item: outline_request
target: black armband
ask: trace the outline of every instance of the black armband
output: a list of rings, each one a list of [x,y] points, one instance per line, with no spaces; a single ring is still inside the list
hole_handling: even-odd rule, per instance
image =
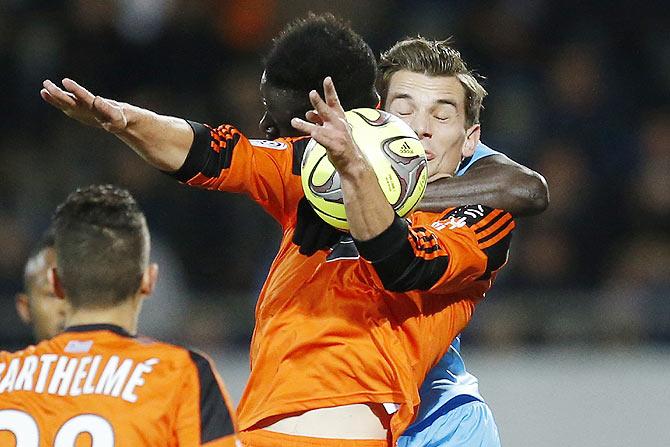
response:
[[[188,154],[183,164],[177,171],[167,174],[182,182],[187,182],[198,174],[201,174],[209,178],[217,178],[221,173],[221,171],[230,167],[232,162],[233,152],[240,138],[240,134],[230,132],[230,125],[222,130],[213,131],[208,127],[202,124],[192,121],[187,120],[194,133],[194,139]]]
[[[409,233],[408,225],[405,219],[396,216],[391,225],[379,235],[367,241],[354,240],[361,256],[372,263],[385,289],[395,292],[404,292],[412,290],[426,290],[432,287],[442,276],[446,270],[449,260],[448,256],[443,256],[428,260],[417,257],[408,239]]]
[[[199,173],[207,163],[209,157],[211,133],[209,129],[204,125],[194,121],[186,120],[192,129],[194,134],[194,139],[183,165],[176,171],[172,172],[162,171],[181,182],[185,182],[189,180]]]
[[[395,255],[395,253],[401,250],[405,244],[410,245],[407,239],[408,233],[408,226],[406,220],[396,215],[389,227],[373,238],[369,240],[365,241],[354,239],[355,243],[360,255],[367,260],[373,263],[378,262]]]

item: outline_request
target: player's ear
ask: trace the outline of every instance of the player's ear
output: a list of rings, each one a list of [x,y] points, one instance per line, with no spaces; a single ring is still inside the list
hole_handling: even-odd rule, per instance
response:
[[[469,157],[473,155],[475,151],[476,147],[480,140],[481,133],[481,129],[480,124],[475,124],[466,130],[466,137],[463,148],[462,153],[462,157]]]
[[[146,268],[142,277],[140,288],[139,292],[147,298],[153,292],[158,276],[158,265],[155,263],[151,263]]]
[[[31,321],[31,316],[29,302],[29,297],[24,293],[17,293],[15,300],[15,305],[17,313],[22,321],[27,325],[30,325]]]
[[[65,299],[65,293],[58,275],[56,267],[53,267],[48,270],[47,278],[48,277],[49,284],[50,284],[55,295],[60,299]]]

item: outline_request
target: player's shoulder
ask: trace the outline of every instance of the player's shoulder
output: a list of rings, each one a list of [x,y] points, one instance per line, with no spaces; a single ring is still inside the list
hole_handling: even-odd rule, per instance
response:
[[[0,363],[5,363],[15,358],[19,358],[34,355],[39,352],[37,347],[41,345],[36,345],[32,344],[25,347],[21,349],[13,351],[0,351]],[[44,341],[40,344],[44,344],[48,341]]]
[[[504,217],[511,219],[511,215],[506,211],[479,204],[472,204],[470,205],[464,205],[456,207],[451,207],[439,212],[423,211],[416,211],[411,214],[411,219],[413,224],[430,224],[436,222],[448,222],[457,227],[472,227],[477,226],[483,221],[487,221],[492,218],[500,219]]]
[[[283,137],[273,140],[251,139],[249,141],[252,146],[262,149],[272,151],[282,151],[291,157],[292,161],[291,166],[291,172],[295,175],[300,175],[302,159],[308,145],[311,140],[309,136],[297,136],[295,137]]]
[[[464,205],[447,209],[440,213],[418,211],[411,214],[411,222],[414,227],[430,228],[438,232],[464,231],[477,241],[479,248],[486,248],[503,239],[505,243],[499,245],[509,247],[509,238],[504,236],[510,236],[515,227],[514,217],[508,212],[503,210],[482,205]]]
[[[492,148],[488,145],[480,141],[476,146],[475,149],[475,153],[482,155],[502,154],[502,152],[498,150]]]
[[[264,139],[258,139],[250,138],[248,139],[249,143],[256,148],[266,149],[280,151],[289,149],[292,149],[297,146],[298,147],[306,146],[310,136],[298,136],[296,137],[283,137],[272,140]]]
[[[180,346],[143,335],[132,335],[120,328],[109,325],[90,325],[76,328],[70,328],[61,334],[48,341],[44,346],[38,344],[38,350],[75,355],[84,355],[91,354],[107,356],[117,356],[140,361],[150,358],[158,360],[159,368],[165,368],[176,371],[191,363],[188,349]]]
[[[196,349],[191,349],[183,348],[186,352],[188,356],[188,363],[193,366],[195,372],[198,376],[200,381],[212,382],[216,382],[217,373],[212,359],[205,353]]]
[[[194,348],[166,342],[143,336],[139,336],[135,338],[136,344],[143,349],[152,352],[153,356],[161,359],[172,364],[171,367],[180,370],[189,369],[201,375],[207,371],[214,371],[214,363],[210,357],[205,353]]]
[[[475,148],[473,155],[464,159],[460,164],[456,174],[457,176],[461,176],[466,172],[474,165],[484,159],[488,159],[493,156],[505,156],[502,152],[495,150],[480,141]]]
[[[464,205],[447,209],[442,214],[440,218],[441,220],[448,219],[461,219],[464,224],[468,226],[473,226],[478,224],[483,221],[495,216],[495,217],[500,218],[506,215],[511,217],[510,214],[503,210],[494,208],[479,204],[475,204],[471,205]]]
[[[504,153],[500,151],[496,150],[492,148],[486,144],[480,141],[476,146],[474,153],[472,157],[472,161],[475,162],[478,160],[491,156],[496,155],[504,155]]]
[[[181,370],[185,368],[197,367],[197,363],[203,359],[208,360],[206,356],[187,347],[155,339],[147,336],[140,335],[134,338],[135,345],[134,350],[141,352],[145,355],[150,352],[152,356],[159,359],[164,363],[170,364],[170,369]]]
[[[57,340],[61,335],[57,335],[49,339],[42,340],[33,344],[30,344],[20,349],[13,351],[0,351],[0,362],[4,362],[16,358],[23,358],[36,355],[58,351],[58,346],[61,345]]]

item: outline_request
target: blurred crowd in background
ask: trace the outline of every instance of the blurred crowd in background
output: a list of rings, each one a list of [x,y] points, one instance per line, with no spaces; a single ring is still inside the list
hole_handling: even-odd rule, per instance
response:
[[[71,121],[40,99],[41,81],[71,77],[99,95],[132,103],[163,113],[214,124],[233,123],[249,136],[261,137],[257,124],[262,110],[258,89],[262,57],[273,37],[286,23],[309,12],[329,11],[350,21],[378,54],[403,37],[416,34],[439,39],[451,36],[469,64],[484,76],[489,93],[482,116],[482,141],[545,175],[550,188],[551,206],[543,215],[519,220],[509,264],[501,273],[497,284],[477,311],[465,338],[468,343],[496,347],[521,347],[539,344],[601,344],[670,343],[670,23],[663,2],[511,0],[488,1],[282,0],[4,0],[0,2],[0,226],[0,348],[16,347],[30,340],[29,331],[21,325],[13,310],[14,294],[22,288],[22,270],[28,253],[48,225],[52,211],[75,187],[104,181],[129,187],[145,210],[153,238],[153,257],[161,266],[158,290],[148,304],[140,325],[144,333],[186,343],[249,346],[255,300],[278,245],[280,227],[245,197],[189,189],[148,166],[114,137]]]

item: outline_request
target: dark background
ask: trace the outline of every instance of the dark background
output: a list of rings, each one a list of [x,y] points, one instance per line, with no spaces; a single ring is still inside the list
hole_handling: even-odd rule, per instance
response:
[[[542,216],[519,220],[509,264],[475,317],[464,339],[469,344],[495,348],[558,345],[611,345],[666,344],[670,343],[670,307],[667,302],[670,280],[670,25],[662,2],[510,0],[506,1],[208,1],[201,0],[35,1],[4,0],[0,2],[0,260],[0,348],[14,348],[30,341],[29,331],[21,325],[13,309],[14,294],[22,288],[22,270],[28,252],[48,225],[51,212],[75,187],[104,181],[129,187],[146,212],[153,237],[155,259],[161,266],[159,289],[148,305],[140,327],[146,333],[185,343],[247,347],[253,324],[253,306],[279,241],[279,226],[245,197],[188,189],[149,167],[114,137],[71,121],[40,99],[41,80],[71,77],[98,94],[155,110],[212,124],[233,123],[249,136],[259,136],[261,58],[271,39],[288,21],[312,11],[330,11],[349,20],[379,54],[403,36],[421,34],[432,39],[453,36],[469,65],[485,76],[488,95],[482,117],[482,141],[545,175],[551,190],[551,206]]]

